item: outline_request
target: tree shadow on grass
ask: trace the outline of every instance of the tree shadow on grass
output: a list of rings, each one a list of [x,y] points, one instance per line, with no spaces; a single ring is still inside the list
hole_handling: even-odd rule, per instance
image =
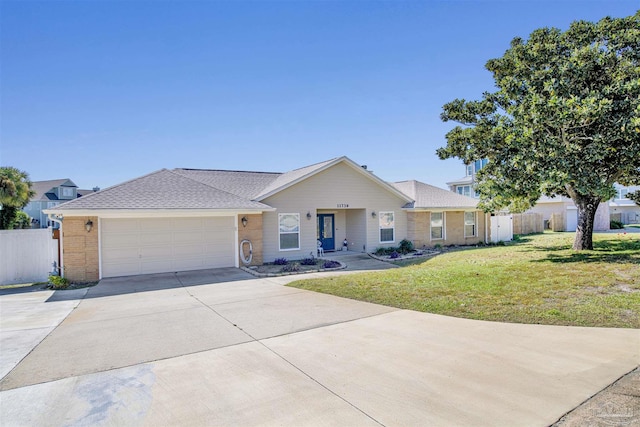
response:
[[[593,263],[591,262],[610,263],[627,263],[640,264],[640,239],[609,239],[594,241],[594,250],[575,251],[569,246],[534,246],[532,250],[543,252],[547,252],[547,256],[541,259],[531,261],[534,262],[574,263],[578,262]]]

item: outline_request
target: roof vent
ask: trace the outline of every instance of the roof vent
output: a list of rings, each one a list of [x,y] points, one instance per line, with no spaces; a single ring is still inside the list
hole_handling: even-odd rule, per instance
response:
[[[92,188],[93,192],[97,192],[100,191],[100,187],[96,187],[98,186]]]
[[[368,166],[367,168],[367,165],[362,165],[361,167],[365,170],[367,170]]]

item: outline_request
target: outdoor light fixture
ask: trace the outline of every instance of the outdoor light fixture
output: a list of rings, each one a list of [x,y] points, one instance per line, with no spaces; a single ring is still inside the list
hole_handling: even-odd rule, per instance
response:
[[[91,219],[88,219],[86,223],[85,224],[85,228],[87,232],[90,232],[93,226],[93,223]]]
[[[310,220],[311,220],[312,216],[309,210],[306,215],[307,219]]]
[[[371,213],[372,218],[375,218],[376,217],[376,213],[377,212],[373,211]]]
[[[243,216],[241,220],[243,227],[246,227],[247,226],[248,220],[246,216]]]

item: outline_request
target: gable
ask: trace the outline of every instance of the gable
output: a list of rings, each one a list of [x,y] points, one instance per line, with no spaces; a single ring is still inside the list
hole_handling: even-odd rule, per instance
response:
[[[387,206],[391,208],[401,207],[411,200],[406,196],[385,183],[359,166],[354,167],[347,162],[337,162],[330,167],[315,173],[298,182],[268,196],[262,202],[274,207],[291,206],[300,206],[306,209],[325,208],[347,208],[351,209],[364,208],[375,206]]]
[[[325,193],[327,188],[322,188],[312,179],[317,176],[322,176],[327,173],[336,174],[340,171],[342,182],[336,183],[338,187],[329,187],[330,190],[336,191],[342,189],[348,189],[354,185],[364,185],[355,183],[368,183],[369,193],[378,194],[382,194],[390,193],[407,202],[411,202],[412,199],[351,160],[346,157],[341,157],[292,171],[282,175],[276,180],[259,195],[255,200],[264,201],[270,199],[277,194],[298,186],[306,187],[310,185],[315,186],[315,191]]]

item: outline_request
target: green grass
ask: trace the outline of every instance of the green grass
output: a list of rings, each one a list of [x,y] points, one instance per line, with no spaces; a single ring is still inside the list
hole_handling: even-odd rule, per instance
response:
[[[546,233],[538,235],[524,236],[508,246],[491,246],[449,252],[419,263],[385,271],[296,281],[291,286],[401,308],[465,318],[520,323],[585,326],[640,328],[640,234],[594,234],[594,251],[572,251],[573,233]]]

